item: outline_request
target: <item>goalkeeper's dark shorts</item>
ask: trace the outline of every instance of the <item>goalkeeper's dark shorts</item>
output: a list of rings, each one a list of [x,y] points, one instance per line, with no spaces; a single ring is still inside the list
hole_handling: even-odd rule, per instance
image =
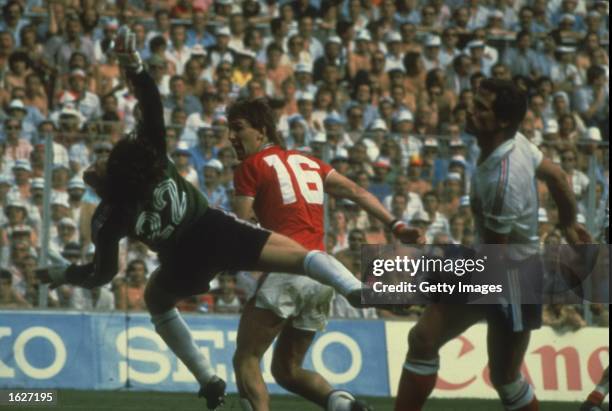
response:
[[[225,271],[252,270],[259,259],[263,248],[271,234],[269,230],[261,228],[253,224],[239,219],[233,214],[215,208],[209,207],[200,219],[181,235],[176,246],[172,250],[159,253],[160,265],[158,278],[164,288],[178,296],[189,296],[203,293],[209,291],[209,283],[218,272]]]

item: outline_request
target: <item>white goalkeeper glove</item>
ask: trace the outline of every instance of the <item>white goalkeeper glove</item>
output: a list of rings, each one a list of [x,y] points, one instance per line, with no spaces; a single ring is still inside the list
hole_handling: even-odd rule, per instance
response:
[[[118,59],[120,67],[131,73],[140,73],[143,69],[143,65],[142,60],[136,48],[136,36],[134,32],[132,32],[128,26],[123,25],[119,29],[112,45],[112,49]]]
[[[54,289],[62,285],[67,284],[66,271],[69,265],[53,265],[41,267],[36,270],[36,274],[40,281],[44,284],[49,284],[51,289]]]

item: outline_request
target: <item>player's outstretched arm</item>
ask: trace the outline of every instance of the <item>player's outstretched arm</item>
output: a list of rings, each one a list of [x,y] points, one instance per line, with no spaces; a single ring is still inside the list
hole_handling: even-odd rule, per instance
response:
[[[336,197],[349,199],[355,202],[366,211],[371,214],[392,229],[394,235],[405,243],[424,243],[423,234],[417,229],[408,227],[403,221],[397,220],[394,217],[380,202],[375,196],[338,172],[332,171],[325,180],[324,186],[326,192]]]
[[[135,45],[135,34],[126,26],[122,26],[119,30],[114,43],[114,51],[118,58],[121,67],[125,72],[128,79],[133,88],[134,94],[138,101],[141,112],[142,118],[140,122],[137,138],[144,139],[161,153],[165,156],[166,151],[165,138],[165,127],[163,117],[163,107],[160,93],[154,80],[144,68],[142,61]]]
[[[74,285],[90,289],[101,286],[111,281],[118,272],[119,243],[119,239],[103,227],[100,231],[98,245],[94,257],[93,262],[87,264],[79,265],[74,264],[70,265],[46,267],[37,270],[37,274],[42,282],[50,284],[52,289],[65,284]]]
[[[545,182],[550,193],[559,211],[559,215],[560,227],[569,244],[573,245],[592,242],[591,238],[585,228],[576,223],[577,206],[575,198],[572,190],[568,183],[567,175],[559,166],[544,158],[536,170],[536,177]]]

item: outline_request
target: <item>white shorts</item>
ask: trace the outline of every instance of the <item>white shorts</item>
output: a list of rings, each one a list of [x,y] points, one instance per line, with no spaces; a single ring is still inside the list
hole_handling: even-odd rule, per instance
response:
[[[261,286],[256,293],[255,302],[256,307],[269,310],[282,318],[291,320],[291,326],[297,329],[316,332],[324,330],[327,324],[334,292],[333,288],[324,285],[305,276],[280,273],[269,273]]]

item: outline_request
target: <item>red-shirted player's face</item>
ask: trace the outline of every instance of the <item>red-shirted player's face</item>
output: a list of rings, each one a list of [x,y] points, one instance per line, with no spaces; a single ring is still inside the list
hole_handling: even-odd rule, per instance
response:
[[[260,131],[255,129],[246,119],[239,119],[229,124],[230,132],[230,140],[237,154],[238,159],[242,160],[251,155],[258,152],[266,141],[267,140],[265,134]]]

